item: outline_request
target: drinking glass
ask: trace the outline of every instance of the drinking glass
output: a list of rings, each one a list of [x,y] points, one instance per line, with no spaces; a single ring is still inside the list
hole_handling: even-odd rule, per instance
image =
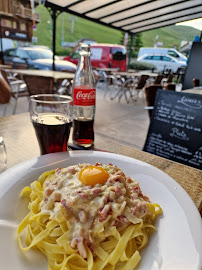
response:
[[[30,115],[33,126],[35,130],[36,135],[39,144],[41,155],[57,152],[62,152],[67,151],[68,146],[68,142],[70,131],[72,124],[72,105],[71,107],[72,98],[68,96],[62,95],[42,94],[30,96]]]
[[[3,139],[4,138],[0,136],[0,173],[2,172],[6,169],[7,163],[7,157],[5,144]]]

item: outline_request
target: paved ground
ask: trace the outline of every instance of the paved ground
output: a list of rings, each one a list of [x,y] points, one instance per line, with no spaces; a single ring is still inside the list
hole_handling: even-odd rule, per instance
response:
[[[144,108],[145,104],[143,94],[138,98],[137,102],[127,104],[124,96],[119,104],[117,99],[111,101],[108,93],[104,98],[104,90],[98,87],[97,92],[96,102],[97,102],[96,108],[95,127],[95,132],[106,136],[106,138],[116,140],[121,143],[138,149],[142,149],[146,136],[149,124],[149,119],[147,113]],[[28,99],[25,97],[17,99],[18,101],[16,113],[28,112]],[[11,100],[8,105],[0,105],[0,117],[4,115],[11,115],[14,105],[14,100]]]

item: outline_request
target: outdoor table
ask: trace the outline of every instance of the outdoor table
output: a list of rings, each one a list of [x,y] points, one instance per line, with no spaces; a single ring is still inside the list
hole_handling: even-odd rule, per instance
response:
[[[137,72],[122,72],[116,71],[112,73],[114,73],[114,75],[119,75],[126,78],[127,77],[132,77],[132,78],[136,77],[140,77],[142,75],[147,75],[151,78],[154,78],[159,75],[156,73],[154,73],[146,71],[144,72],[145,71]]]
[[[192,89],[183,90],[182,92],[195,94],[199,94],[202,95],[202,85],[201,87],[197,87]]]
[[[13,67],[10,65],[6,65],[0,64],[0,69],[11,69]]]
[[[51,77],[53,78],[55,82],[66,79],[70,81],[73,79],[75,74],[70,72],[64,72],[48,70],[34,70],[24,69],[26,70],[20,69],[12,69],[11,72],[20,74],[23,78],[23,75],[31,75],[38,76]]]
[[[97,71],[102,71],[106,72],[106,74],[110,75],[110,74],[119,70],[118,68],[96,68]]]
[[[95,150],[100,150],[123,155],[137,159],[150,164],[161,170],[167,174],[180,184],[184,188],[191,198],[202,215],[202,171],[188,166],[165,159],[139,150],[126,146],[111,140],[106,139],[103,135],[95,134],[95,144],[94,146]],[[38,143],[35,134],[34,129],[30,120],[29,113],[24,113],[22,114],[14,115],[0,118],[0,124],[1,136],[3,136],[6,145],[7,153],[7,168],[10,168],[15,165],[26,160],[36,157],[40,155]]]

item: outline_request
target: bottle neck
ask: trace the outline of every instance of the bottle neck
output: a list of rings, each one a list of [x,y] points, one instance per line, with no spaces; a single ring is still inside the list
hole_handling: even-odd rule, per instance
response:
[[[79,67],[80,69],[89,70],[87,71],[91,70],[90,56],[88,54],[84,54],[80,56],[80,60]]]

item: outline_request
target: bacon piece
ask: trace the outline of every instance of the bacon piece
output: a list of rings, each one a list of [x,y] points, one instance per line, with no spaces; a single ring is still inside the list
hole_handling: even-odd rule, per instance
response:
[[[86,244],[91,251],[93,254],[94,252],[94,246],[92,242],[87,242]]]
[[[55,188],[48,188],[45,190],[45,194],[48,196],[49,196],[53,193],[54,189]]]
[[[95,165],[96,166],[100,166],[102,164],[97,162]]]
[[[141,190],[139,186],[135,187],[132,188],[133,193],[135,191],[139,194],[137,195],[142,197],[143,195]]]
[[[113,166],[113,164],[112,163],[108,163],[108,166]]]
[[[114,179],[114,181],[118,182],[122,180],[122,175],[118,174],[117,175]]]
[[[84,199],[85,197],[86,199],[86,194],[85,193],[81,191],[77,191],[77,193],[79,197]]]
[[[69,167],[69,173],[75,174],[76,170],[75,167],[71,167],[70,169]]]
[[[119,220],[121,222],[125,224],[129,223],[128,222],[127,216],[126,218],[124,215],[121,215],[117,217]]]
[[[106,205],[105,205],[103,209],[101,209],[98,213],[100,217],[99,220],[101,222],[105,220],[109,214],[109,212],[111,208],[112,207],[108,204]]]
[[[68,210],[72,208],[74,204],[72,200],[67,200],[63,199],[61,202],[62,206],[66,209]]]
[[[62,169],[63,168],[58,168],[55,170],[55,174],[56,176],[59,175]]]
[[[77,239],[77,247],[80,254],[84,259],[87,258],[87,253],[84,243],[84,238],[80,236],[77,236],[76,241]]]
[[[115,186],[115,193],[121,195],[122,193],[122,191],[120,187],[119,186]]]
[[[101,189],[99,188],[93,188],[92,191],[92,193],[97,195],[97,194],[101,193]]]
[[[132,210],[133,215],[141,217],[145,215],[147,211],[147,207],[146,203],[142,202],[139,201],[137,204]]]
[[[126,177],[127,184],[128,183],[132,183],[132,179],[130,177]]]

